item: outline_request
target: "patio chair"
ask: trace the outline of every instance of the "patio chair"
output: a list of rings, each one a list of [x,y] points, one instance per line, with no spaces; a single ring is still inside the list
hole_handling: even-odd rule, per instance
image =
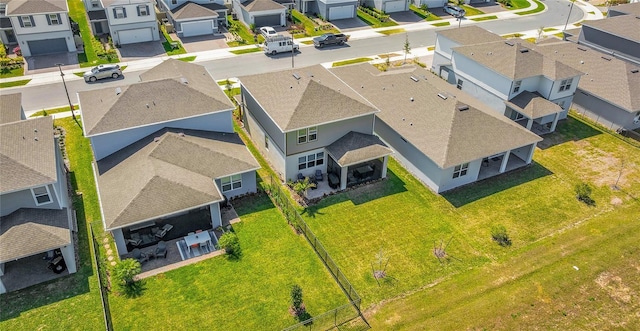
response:
[[[162,231],[163,230],[167,232],[171,230],[174,226],[170,224],[166,224],[162,227]]]
[[[168,230],[163,229],[155,233],[155,237],[158,237],[156,238],[161,239],[166,235],[167,231]]]
[[[149,256],[141,251],[139,248],[135,248],[132,252],[133,257],[139,262],[141,263],[145,262],[149,260]]]
[[[303,177],[302,173],[298,173],[297,176],[297,180],[302,181],[304,180],[304,175]]]
[[[188,236],[195,235],[195,232],[190,232],[189,231]]]
[[[127,239],[127,244],[130,244],[135,247],[139,246],[142,242],[142,240],[140,239]]]
[[[316,169],[315,174],[315,180],[318,182],[322,181],[323,179],[322,171],[320,169]]]
[[[156,258],[161,257],[166,258],[167,254],[167,247],[165,242],[164,241],[160,241],[157,245],[154,251],[154,257]]]

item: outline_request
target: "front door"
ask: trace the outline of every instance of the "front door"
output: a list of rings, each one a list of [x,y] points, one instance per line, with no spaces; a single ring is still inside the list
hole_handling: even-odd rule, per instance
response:
[[[102,23],[103,22],[94,22],[94,34],[97,35],[103,34]]]
[[[5,30],[5,32],[7,39],[8,43],[11,44],[17,43],[17,41],[14,32],[11,30]]]

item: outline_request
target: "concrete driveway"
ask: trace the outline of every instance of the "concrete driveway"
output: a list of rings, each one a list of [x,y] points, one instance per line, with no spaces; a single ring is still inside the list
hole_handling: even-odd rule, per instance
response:
[[[206,51],[225,48],[228,48],[224,34],[218,34],[214,35],[206,35],[190,37],[184,37],[179,39],[187,53]]]
[[[139,43],[122,45],[116,49],[120,58],[121,62],[140,60],[148,58],[159,57],[167,55],[164,48],[161,41],[153,41],[149,42]]]
[[[331,21],[330,23],[343,32],[353,30],[359,30],[371,27],[358,18],[356,16],[355,18],[347,19],[343,19]]]
[[[50,72],[59,70],[56,64],[61,63],[63,70],[80,69],[76,51],[68,53],[49,54],[45,55],[26,57],[25,60],[26,64],[25,71],[25,75],[29,75]]]
[[[420,16],[416,15],[413,11],[409,10],[410,11],[390,13],[390,17],[391,19],[399,24],[408,24],[417,23],[423,21],[423,20]]]

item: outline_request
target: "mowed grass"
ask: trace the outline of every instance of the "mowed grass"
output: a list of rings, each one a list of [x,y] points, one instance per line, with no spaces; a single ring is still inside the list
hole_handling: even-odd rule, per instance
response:
[[[105,330],[98,282],[88,241],[88,224],[101,216],[97,207],[97,199],[91,167],[91,152],[88,140],[83,137],[79,126],[70,118],[55,120],[55,125],[62,126],[66,131],[66,144],[69,155],[71,172],[69,176],[74,188],[82,192],[82,197],[75,198],[73,203],[77,213],[78,227],[78,252],[80,260],[77,273],[11,293],[3,294],[0,298],[2,305],[0,312],[0,330],[79,330],[84,329]]]
[[[233,202],[242,222],[233,225],[244,254],[239,261],[230,261],[221,256],[146,279],[145,291],[138,299],[110,294],[111,309],[116,330],[188,329],[245,330],[281,329],[298,322],[289,313],[291,285],[296,284],[302,286],[306,310],[313,316],[348,303],[346,298],[302,235],[296,235],[265,194]]]
[[[590,242],[580,239],[566,245],[560,241],[548,239],[565,232],[570,233],[577,224],[590,224],[592,219],[599,219],[635,223],[640,220],[640,151],[612,134],[605,133],[572,116],[560,123],[556,133],[547,135],[534,154],[534,163],[529,167],[440,195],[433,194],[394,161],[389,162],[388,179],[376,184],[333,196],[310,208],[303,215],[313,230],[364,300],[362,309],[368,309],[367,315],[376,322],[374,329],[503,329],[502,324],[483,324],[478,321],[492,321],[492,298],[485,304],[483,294],[488,288],[500,292],[505,303],[523,306],[531,304],[507,293],[530,290],[531,280],[523,281],[517,286],[508,281],[512,275],[528,275],[523,265],[533,268],[540,264],[571,269],[575,262],[567,262],[563,255],[593,250],[613,259],[633,253],[631,248],[622,255],[615,244],[609,252],[604,238]],[[491,226],[499,224],[505,226],[513,242],[510,248],[499,247],[490,237]],[[575,199],[574,186],[583,181],[592,187],[595,206],[589,207]],[[610,241],[618,238],[627,245],[640,241],[637,225],[628,225],[627,231],[611,233]],[[372,276],[372,269],[380,269],[377,255],[381,250],[385,256],[387,277],[378,284]],[[433,253],[434,246],[447,245],[448,262],[440,263]],[[565,276],[557,276],[572,292],[594,284],[566,281]],[[634,298],[640,293],[638,282],[623,280],[625,284]],[[557,250],[556,244],[564,248],[537,260],[531,257],[540,252]],[[539,284],[554,283],[556,276],[540,275]],[[435,296],[429,295],[444,281],[452,283]],[[529,318],[543,320],[547,311],[534,311]],[[637,300],[632,300],[628,309],[635,314],[640,313]],[[597,309],[581,311],[589,318],[597,319]],[[486,284],[489,279],[515,288],[502,287]],[[624,167],[616,190],[612,188],[620,172],[623,159]],[[605,236],[605,229],[599,229],[594,234]],[[465,303],[464,309],[456,310],[457,303]],[[633,269],[638,277],[639,261]],[[618,286],[615,276],[610,286]],[[414,294],[420,298],[411,299],[414,292],[427,294]],[[394,307],[386,310],[387,301]],[[548,299],[556,300],[552,291]]]

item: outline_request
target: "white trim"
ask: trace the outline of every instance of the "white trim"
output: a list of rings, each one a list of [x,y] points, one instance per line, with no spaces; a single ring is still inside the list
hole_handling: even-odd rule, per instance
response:
[[[39,206],[53,203],[53,199],[51,195],[51,193],[49,189],[49,185],[47,184],[48,185],[35,187],[30,189],[36,205],[37,206]],[[39,189],[44,187],[46,191],[46,195],[48,197],[48,201],[44,202],[38,202],[37,197],[40,196],[45,196],[44,194],[39,194],[41,195],[36,196],[36,192],[34,192],[34,189]]]

